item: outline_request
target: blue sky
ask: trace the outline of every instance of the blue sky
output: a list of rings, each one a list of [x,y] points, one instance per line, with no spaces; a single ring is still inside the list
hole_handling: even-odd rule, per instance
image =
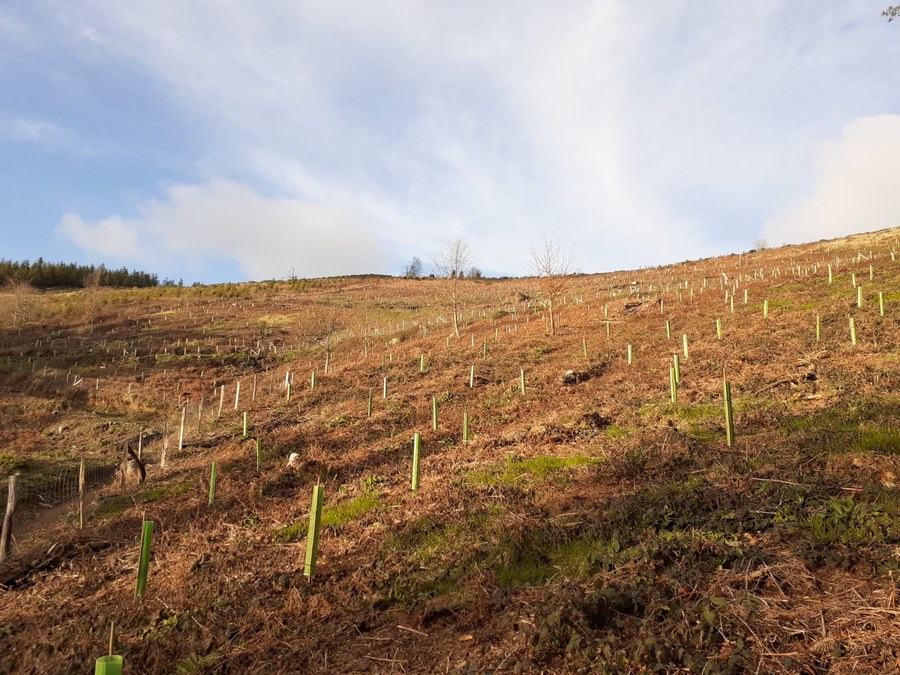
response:
[[[881,18],[886,1],[757,0],[738,4],[707,0],[501,1],[266,2],[134,0],[8,0],[0,5],[0,257],[105,262],[203,282],[371,272],[397,274],[414,254],[427,261],[443,240],[462,236],[487,274],[526,274],[530,248],[547,231],[574,248],[577,267],[586,272],[638,267],[750,249],[761,236],[773,244],[814,240],[900,224],[900,25]]]

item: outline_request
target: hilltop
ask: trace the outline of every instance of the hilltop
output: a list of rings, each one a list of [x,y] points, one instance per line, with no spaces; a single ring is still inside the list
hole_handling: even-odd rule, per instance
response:
[[[570,277],[558,304],[557,335],[549,336],[539,279],[463,280],[461,336],[453,335],[444,280],[361,277],[188,288],[113,289],[0,298],[0,402],[0,476],[16,472],[29,497],[16,515],[13,552],[0,568],[0,673],[87,672],[106,648],[111,620],[129,673],[320,672],[538,672],[868,673],[900,671],[898,585],[900,538],[900,228],[864,235],[640,270]],[[312,489],[325,489],[318,562],[311,582],[303,574]],[[84,457],[94,477],[80,531],[75,501],[53,504],[46,494],[71,495],[71,465]],[[134,598],[143,518],[155,524],[147,593]],[[118,472],[125,445],[140,439],[148,479]],[[722,382],[728,380],[733,398],[734,442],[727,441]],[[420,488],[411,490],[413,434],[422,437]],[[217,461],[215,499],[209,504],[210,468]],[[677,354],[679,371],[674,404],[670,372]]]

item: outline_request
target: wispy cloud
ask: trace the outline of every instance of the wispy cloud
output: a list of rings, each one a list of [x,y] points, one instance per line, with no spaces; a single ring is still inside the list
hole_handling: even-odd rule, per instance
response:
[[[168,188],[163,199],[140,203],[138,217],[124,218],[117,215],[88,223],[76,214],[65,214],[58,227],[59,232],[90,253],[122,261],[140,260],[173,277],[181,276],[186,266],[197,273],[203,273],[207,255],[237,261],[242,273],[251,278],[284,278],[293,271],[300,276],[321,276],[353,273],[368,269],[379,269],[384,263],[384,255],[372,231],[355,212],[344,207],[313,205],[293,199],[267,198],[234,181],[216,180],[199,185],[175,185]]]
[[[73,139],[71,132],[52,123],[40,120],[19,118],[8,121],[9,139],[16,141],[32,142],[43,145],[56,146],[67,145],[71,143]]]
[[[205,148],[197,159],[198,193],[207,194],[212,181],[225,177],[305,208],[342,209],[372,232],[387,253],[379,259],[396,271],[411,254],[426,254],[445,235],[464,236],[472,242],[486,271],[524,272],[530,244],[542,228],[573,244],[583,270],[641,265],[749,247],[775,217],[813,189],[820,144],[856,120],[900,108],[895,64],[900,58],[900,38],[879,16],[878,3],[840,2],[814,7],[785,0],[767,0],[736,7],[716,2],[668,2],[652,8],[624,0],[548,4],[288,2],[252,6],[232,0],[174,5],[143,0],[126,3],[96,0],[78,9],[60,4],[58,24],[71,50],[82,58],[121,64],[159,89],[190,120]],[[857,209],[862,227],[873,226],[862,205],[848,199],[845,209]],[[192,243],[212,255],[226,255],[201,236]],[[344,256],[321,254],[338,266]],[[188,232],[204,226],[183,220]],[[359,271],[377,269],[365,261]]]

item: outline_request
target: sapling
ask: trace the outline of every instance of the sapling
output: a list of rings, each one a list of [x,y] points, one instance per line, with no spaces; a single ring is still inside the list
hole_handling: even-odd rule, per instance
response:
[[[142,527],[141,547],[140,550],[137,581],[135,597],[140,598],[144,595],[146,589],[153,530],[153,521],[143,520]]]
[[[855,319],[854,317],[849,317],[849,324],[851,340],[851,344],[856,346],[857,342]]]
[[[179,437],[178,448],[179,452],[183,449],[184,433],[184,428],[186,412],[186,405],[182,409]]]
[[[208,501],[208,505],[212,505],[215,495],[216,482],[217,474],[217,462],[213,461],[211,465],[210,480],[209,496]]]
[[[438,405],[437,401],[436,396],[433,395],[432,400],[432,425],[433,431],[438,431]]]
[[[311,582],[315,574],[316,568],[321,517],[323,501],[324,487],[320,484],[316,484],[313,489],[308,532],[307,545],[304,569],[304,574],[308,579]]]
[[[731,390],[730,381],[724,380],[723,388],[724,396],[725,426],[726,424],[726,445],[729,447],[733,446],[734,442],[734,434],[733,411]]]
[[[417,491],[419,487],[420,467],[421,433],[417,432],[414,434],[413,453],[412,482],[412,490]]]

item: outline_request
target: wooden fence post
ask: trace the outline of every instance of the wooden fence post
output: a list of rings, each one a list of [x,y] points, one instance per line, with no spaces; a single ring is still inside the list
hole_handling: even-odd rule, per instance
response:
[[[8,476],[8,492],[6,512],[4,518],[0,535],[0,563],[6,558],[11,548],[12,528],[12,520],[16,505],[16,481],[18,474]]]

